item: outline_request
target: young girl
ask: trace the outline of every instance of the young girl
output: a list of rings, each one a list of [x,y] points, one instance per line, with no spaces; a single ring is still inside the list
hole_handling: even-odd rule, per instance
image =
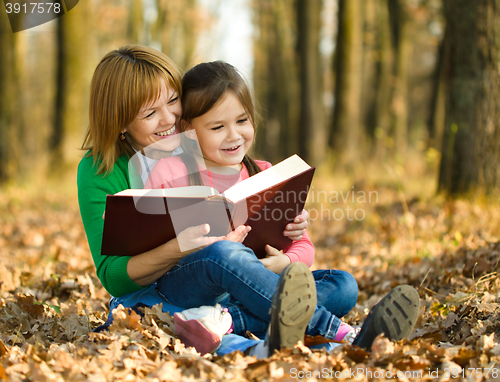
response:
[[[215,188],[221,193],[233,185],[272,166],[269,162],[254,160],[247,154],[253,144],[255,120],[252,97],[249,88],[233,66],[220,61],[198,65],[187,72],[183,79],[183,112],[180,130],[187,136],[191,136],[197,143],[185,138],[183,149],[188,154],[159,160],[145,184],[145,188],[172,188],[193,185],[207,185]],[[265,249],[269,257],[262,260],[267,269],[280,274],[289,263],[300,261],[311,267],[314,259],[314,247],[306,233],[299,241],[295,241],[281,252],[268,245]],[[353,300],[355,305],[357,290]]]
[[[217,188],[221,193],[234,183],[249,177],[271,166],[268,162],[252,160],[247,154],[253,143],[255,131],[254,106],[249,88],[235,68],[226,63],[218,61],[197,65],[185,74],[182,81],[182,101],[183,107],[181,130],[198,140],[202,155],[160,159],[146,183],[146,188],[164,188],[185,186],[202,183]],[[269,315],[272,295],[278,283],[278,275],[288,264],[299,261],[311,266],[314,259],[314,247],[305,233],[301,240],[295,241],[281,252],[271,246],[266,247],[267,257],[259,261],[252,251],[242,244],[222,241],[212,244],[210,253],[194,252],[184,257],[168,272],[158,280],[158,290],[170,303],[184,308],[218,303],[227,308],[232,317],[235,333],[244,335],[247,330],[262,337],[269,324]],[[347,272],[335,270],[313,271],[317,292],[317,306],[306,330],[307,335],[320,335],[328,339],[338,341],[354,338],[355,332],[349,325],[343,324],[339,318],[348,313],[356,303],[358,290],[356,280]],[[397,339],[409,334],[416,320],[414,316],[405,319],[401,312],[397,324],[403,328],[403,333],[385,332],[389,338]],[[363,345],[372,340],[381,330],[370,327],[368,337],[365,333]],[[413,304],[418,295],[412,294],[407,300]],[[188,141],[183,148],[187,153],[192,150]]]

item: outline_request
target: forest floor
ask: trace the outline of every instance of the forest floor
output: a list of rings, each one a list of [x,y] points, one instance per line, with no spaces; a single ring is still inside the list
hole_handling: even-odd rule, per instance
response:
[[[312,215],[309,232],[317,250],[314,268],[336,268],[352,272],[359,284],[358,304],[343,320],[354,325],[362,323],[370,308],[393,287],[399,284],[409,284],[417,289],[421,298],[421,315],[409,340],[394,343],[382,338],[377,339],[370,353],[350,346],[339,346],[330,354],[301,346],[280,352],[262,361],[235,352],[223,357],[197,354],[193,349],[187,349],[175,338],[171,317],[156,307],[147,310],[143,320],[123,310],[115,312],[115,322],[108,333],[91,333],[92,329],[106,321],[108,296],[96,276],[78,210],[74,182],[29,189],[10,187],[0,191],[0,380],[19,381],[130,381],[225,380],[238,381],[257,380],[396,380],[407,381],[440,380],[494,381],[500,378],[500,311],[499,306],[500,202],[490,203],[484,200],[450,200],[434,195],[435,183],[432,178],[390,169],[384,180],[342,181],[318,171],[307,207]]]

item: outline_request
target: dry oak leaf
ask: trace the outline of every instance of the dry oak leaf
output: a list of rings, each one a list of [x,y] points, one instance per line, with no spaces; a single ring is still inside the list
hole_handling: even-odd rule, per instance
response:
[[[345,346],[344,349],[345,354],[356,363],[362,363],[370,357],[370,353],[363,349],[357,346]]]
[[[141,321],[141,316],[131,309],[123,307],[123,305],[120,305],[112,311],[113,318],[113,322],[110,327],[110,331],[118,330],[122,328],[126,328],[128,329],[141,331],[142,329],[140,321]]]
[[[150,375],[151,378],[156,378],[162,382],[180,381],[182,378],[182,370],[177,367],[177,363],[174,361],[166,361],[160,365],[160,366],[155,372]]]
[[[17,295],[16,298],[18,306],[25,312],[36,318],[44,314],[44,307],[40,304],[36,304],[34,296],[30,295]]]
[[[383,334],[377,336],[373,342],[372,346],[371,348],[373,357],[377,359],[390,354],[394,353],[395,347],[394,343],[387,338],[383,336]]]
[[[0,340],[0,359],[4,358],[8,353],[8,350],[4,343]]]
[[[457,354],[453,356],[452,360],[457,363],[463,367],[466,367],[469,363],[470,360],[476,358],[479,354],[479,352],[469,347],[464,347],[460,348]]]
[[[423,357],[414,355],[410,355],[410,356],[398,359],[394,361],[394,365],[397,369],[402,370],[414,370],[425,369],[431,366],[431,362]]]
[[[33,380],[39,382],[65,382],[62,376],[52,370],[45,362],[39,363],[30,363],[30,370]]]
[[[6,372],[3,365],[1,363],[0,365],[0,379],[5,380],[7,380],[7,377]]]
[[[481,335],[476,345],[477,345],[477,349],[487,351],[493,348],[499,344],[494,341],[495,333],[493,333],[489,335]]]
[[[293,347],[294,351],[293,354],[297,354],[297,352],[300,354],[304,355],[308,355],[312,354],[312,352],[310,348],[304,345],[302,341],[300,341]]]
[[[248,380],[255,381],[261,381],[268,378],[269,372],[269,363],[274,361],[265,360],[261,360],[248,365],[245,371],[245,376]]]

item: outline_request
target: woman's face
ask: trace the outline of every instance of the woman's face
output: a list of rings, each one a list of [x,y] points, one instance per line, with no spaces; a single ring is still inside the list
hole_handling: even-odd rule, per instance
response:
[[[153,151],[171,152],[180,146],[179,124],[182,111],[181,103],[177,91],[168,87],[163,83],[161,89],[160,97],[154,102],[143,106],[135,118],[122,132],[127,132],[127,138],[136,151],[143,151],[147,147],[146,154]]]

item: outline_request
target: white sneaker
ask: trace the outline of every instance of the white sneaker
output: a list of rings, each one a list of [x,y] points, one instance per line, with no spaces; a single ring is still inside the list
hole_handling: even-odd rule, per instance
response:
[[[349,345],[352,345],[355,339],[361,330],[360,326],[356,328],[353,328],[353,330],[350,330],[344,337],[342,341],[343,342]]]
[[[230,330],[232,325],[232,320],[231,315],[218,304],[215,306],[202,306],[198,308],[192,308],[174,314],[174,322],[176,332],[179,338],[186,346],[194,347],[200,354],[211,353],[219,348],[223,335],[227,334]]]

